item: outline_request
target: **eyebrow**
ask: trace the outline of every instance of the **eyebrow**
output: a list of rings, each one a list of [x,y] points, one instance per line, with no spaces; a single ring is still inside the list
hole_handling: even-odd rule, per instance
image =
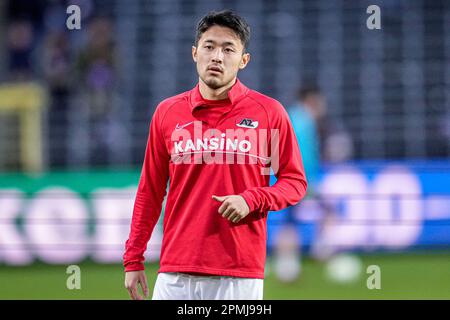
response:
[[[222,46],[232,45],[230,46],[235,46],[237,45],[233,42],[227,41],[225,42],[224,43],[223,41]],[[215,44],[216,42],[214,40],[208,39],[203,42],[207,43],[205,42]]]

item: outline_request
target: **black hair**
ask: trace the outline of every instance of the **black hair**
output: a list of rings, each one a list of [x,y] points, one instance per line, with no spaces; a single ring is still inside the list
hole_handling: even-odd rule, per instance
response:
[[[308,96],[313,95],[320,95],[321,93],[320,87],[315,84],[307,84],[309,85],[302,86],[298,91],[298,99],[299,97],[300,101],[304,101]]]
[[[250,38],[250,28],[246,21],[241,17],[234,12],[230,10],[225,10],[221,11],[211,11],[198,22],[196,31],[195,46],[197,46],[199,40],[204,32],[205,32],[210,28],[215,25],[226,27],[231,29],[237,34],[240,39],[242,43],[244,48],[244,53],[247,49],[249,44]]]

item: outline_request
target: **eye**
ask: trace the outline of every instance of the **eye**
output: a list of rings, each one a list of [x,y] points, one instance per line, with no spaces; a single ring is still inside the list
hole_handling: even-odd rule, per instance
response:
[[[230,48],[226,48],[225,51],[225,52],[229,53],[234,52],[234,50]]]
[[[213,48],[212,45],[206,45],[203,47],[209,50],[211,50]]]

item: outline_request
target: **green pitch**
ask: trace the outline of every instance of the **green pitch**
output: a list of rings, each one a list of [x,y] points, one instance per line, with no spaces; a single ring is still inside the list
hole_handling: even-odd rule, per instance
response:
[[[290,284],[280,283],[274,276],[270,267],[265,282],[264,295],[265,299],[450,299],[450,255],[447,251],[442,253],[422,254],[370,255],[362,256],[363,271],[359,279],[355,283],[343,285],[330,282],[325,275],[325,266],[318,262],[304,258],[302,275],[297,282]],[[13,267],[0,265],[0,299],[128,299],[128,295],[123,285],[124,279],[123,268],[119,265],[100,265],[89,261],[79,264],[81,270],[81,290],[67,290],[66,281],[69,276],[66,272],[66,266],[56,265],[47,265],[39,263],[25,267]],[[381,269],[381,289],[369,290],[366,285],[367,278],[366,269],[368,265],[378,265]],[[147,275],[151,292],[156,278],[157,264],[147,265]]]

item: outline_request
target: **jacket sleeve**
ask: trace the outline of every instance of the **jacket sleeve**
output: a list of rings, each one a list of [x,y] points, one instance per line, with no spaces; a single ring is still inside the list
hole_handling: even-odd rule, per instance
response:
[[[270,138],[271,150],[271,166],[278,181],[272,186],[250,188],[240,194],[245,200],[250,208],[250,212],[255,211],[263,212],[272,211],[279,211],[289,206],[297,204],[306,194],[307,186],[307,181],[303,166],[300,150],[295,133],[286,111],[281,104],[276,103],[272,119]]]
[[[166,192],[166,188],[169,175],[169,155],[164,140],[161,128],[161,120],[159,108],[157,108],[150,123],[149,133],[144,160],[134,205],[129,237],[125,244],[125,252],[123,256],[123,263],[126,271],[144,270],[144,253],[154,228],[160,216],[163,202]]]

